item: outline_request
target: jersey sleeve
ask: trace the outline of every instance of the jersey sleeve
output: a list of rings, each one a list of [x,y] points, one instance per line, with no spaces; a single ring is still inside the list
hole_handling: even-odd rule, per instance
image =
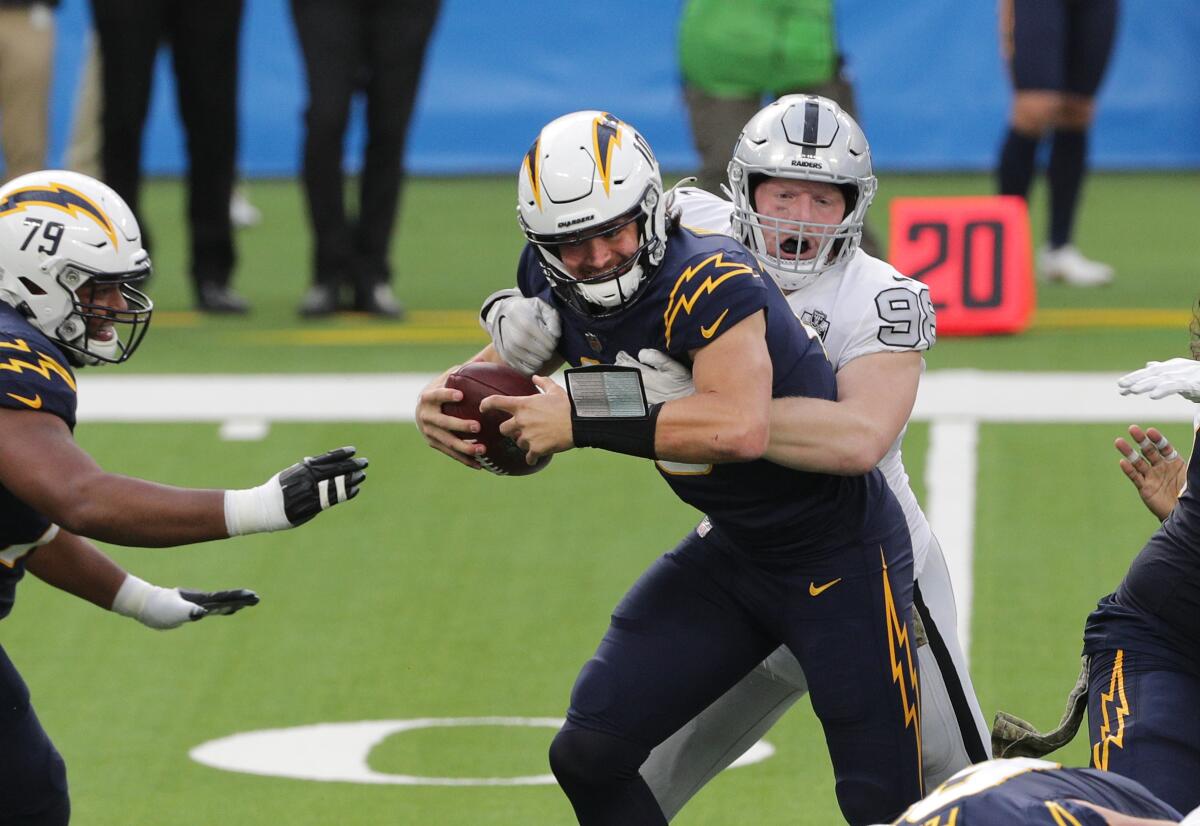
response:
[[[930,349],[936,341],[936,325],[935,314],[927,285],[905,277],[897,277],[890,283],[872,289],[870,294],[863,296],[863,310],[847,340],[839,359],[838,369],[856,358],[880,352],[924,351]]]
[[[746,251],[728,248],[697,255],[687,261],[681,272],[660,274],[673,279],[664,314],[665,340],[668,353],[677,358],[709,344],[742,320],[767,306],[768,288],[755,260]]]
[[[732,203],[705,190],[693,187],[678,187],[673,191],[674,195],[673,205],[681,210],[680,221],[684,226],[699,232],[728,234],[731,230]]]
[[[46,349],[24,339],[0,334],[0,407],[19,410],[36,410],[53,414],[64,420],[70,427],[74,427],[77,401],[75,377],[70,369]]]

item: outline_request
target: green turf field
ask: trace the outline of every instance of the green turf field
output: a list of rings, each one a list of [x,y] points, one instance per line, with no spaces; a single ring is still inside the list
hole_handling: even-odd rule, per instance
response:
[[[593,451],[564,454],[541,475],[505,480],[467,471],[426,448],[410,424],[275,424],[261,442],[222,441],[216,424],[83,424],[77,438],[109,469],[180,484],[219,487],[255,485],[298,456],[351,442],[373,461],[362,497],[297,531],[176,550],[110,549],[122,564],[157,584],[256,588],[264,602],[250,611],[169,632],[152,632],[28,580],[4,629],[3,644],[29,682],[40,715],[68,762],[77,822],[89,826],[230,822],[306,824],[540,824],[571,822],[569,805],[555,786],[436,786],[318,782],[222,771],[189,760],[190,748],[234,733],[326,723],[424,718],[551,718],[563,715],[571,683],[605,628],[609,610],[642,568],[695,522],[696,514],[676,502],[648,465]],[[510,179],[413,180],[395,250],[398,291],[412,318],[399,324],[351,316],[302,325],[293,310],[307,278],[308,239],[297,189],[291,182],[251,182],[251,197],[265,212],[264,225],[241,233],[239,284],[257,307],[248,319],[210,319],[191,315],[182,269],[179,185],[156,182],[145,198],[156,239],[155,326],[138,357],[115,372],[430,372],[470,356],[484,342],[472,314],[482,296],[509,283],[521,240],[515,226]],[[1001,707],[1045,725],[1055,722],[1075,674],[1083,619],[1097,598],[1112,588],[1155,524],[1118,471],[1110,443],[1126,423],[982,426],[979,431],[972,640],[973,675],[986,715]],[[1200,174],[1092,176],[1078,236],[1084,252],[1117,265],[1118,283],[1098,291],[1043,288],[1035,327],[1020,337],[942,340],[928,358],[930,369],[970,367],[1000,370],[1121,370],[1186,352],[1188,308],[1196,297]],[[678,824],[838,823],[828,762],[810,709],[802,703],[767,737],[777,752],[764,762],[727,772],[691,802]],[[551,728],[478,725],[393,734],[371,751],[366,763],[380,775],[504,778],[545,774]],[[887,199],[898,195],[984,193],[990,185],[983,177],[884,177],[875,227],[883,233]],[[920,497],[931,427],[912,426],[904,453]],[[1067,764],[1085,763],[1087,745],[1081,737],[1061,754]],[[1189,442],[1186,423],[1163,428],[1178,444]]]

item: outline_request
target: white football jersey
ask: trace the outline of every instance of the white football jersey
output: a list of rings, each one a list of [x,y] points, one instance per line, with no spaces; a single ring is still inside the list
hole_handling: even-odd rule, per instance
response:
[[[931,347],[936,339],[934,312],[927,285],[902,275],[889,264],[859,250],[847,261],[821,274],[810,284],[786,296],[795,314],[821,336],[835,372],[858,357],[880,352],[924,351]],[[932,533],[913,492],[900,454],[905,427],[878,465],[904,511],[909,526],[914,554],[914,573],[921,573]],[[731,234],[732,202],[693,187],[678,187],[674,192],[674,205],[682,210],[681,224],[695,230]]]

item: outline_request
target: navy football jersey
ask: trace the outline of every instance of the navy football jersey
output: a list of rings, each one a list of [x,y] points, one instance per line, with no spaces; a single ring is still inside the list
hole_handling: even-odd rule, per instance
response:
[[[57,416],[73,429],[76,415],[76,378],[59,349],[10,305],[0,302],[0,407],[22,410],[35,410]],[[11,611],[17,583],[24,575],[24,559],[33,548],[51,539],[58,529],[48,519],[19,500],[0,484],[0,619]]]
[[[923,799],[912,806],[894,823],[927,826],[1030,826],[1103,825],[1106,821],[1100,814],[1072,801],[1081,800],[1131,816],[1176,821],[1181,817],[1174,809],[1154,796],[1141,785],[1120,775],[1092,769],[1062,768],[1059,764],[1030,758],[992,760],[971,766],[959,772]]]
[[[1187,471],[1187,482],[1174,509],[1133,561],[1124,579],[1115,592],[1101,599],[1096,610],[1089,616],[1085,630],[1085,654],[1105,650],[1125,649],[1150,654],[1178,662],[1180,669],[1200,675],[1200,457],[1194,443]]]
[[[765,311],[767,345],[773,368],[773,397],[803,396],[834,400],[837,396],[834,375],[819,338],[800,323],[772,279],[763,275],[754,257],[729,236],[697,233],[681,227],[670,234],[664,259],[635,303],[613,316],[593,319],[569,307],[554,294],[542,270],[536,251],[527,245],[519,262],[518,283],[523,294],[551,302],[563,320],[558,352],[570,365],[613,364],[620,350],[635,356],[646,347],[663,351],[682,363],[691,365],[690,352],[703,347],[742,320],[759,311]],[[840,477],[792,470],[764,460],[696,466],[660,461],[657,467],[678,497],[709,516],[713,528],[747,552],[767,554],[808,554],[844,545],[848,531],[868,542],[894,528],[872,505],[890,494],[877,470],[864,477]]]

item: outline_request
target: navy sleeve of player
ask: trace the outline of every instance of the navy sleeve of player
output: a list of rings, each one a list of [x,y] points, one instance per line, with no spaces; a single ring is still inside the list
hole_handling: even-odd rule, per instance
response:
[[[728,249],[721,249],[691,258],[676,277],[671,289],[664,318],[666,350],[677,359],[710,343],[739,322],[767,306],[769,288],[755,261],[746,253]]]
[[[76,378],[56,349],[44,341],[0,333],[0,407],[21,410],[35,410],[56,415],[73,428],[76,414]]]

